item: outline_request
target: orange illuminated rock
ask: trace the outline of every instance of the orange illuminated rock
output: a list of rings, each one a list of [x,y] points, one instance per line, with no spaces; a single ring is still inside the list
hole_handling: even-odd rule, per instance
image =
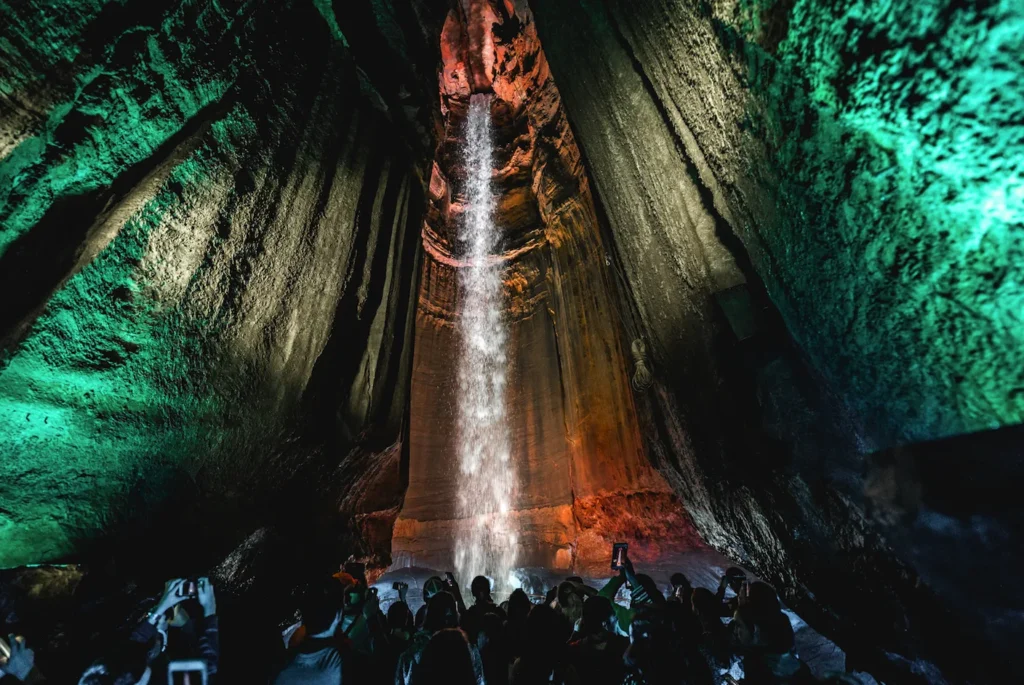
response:
[[[513,514],[520,537],[519,565],[596,570],[607,565],[611,542],[629,540],[633,556],[642,560],[700,545],[682,505],[644,455],[628,378],[628,332],[623,327],[589,182],[525,3],[467,1],[449,15],[442,36],[443,69],[439,77],[446,133],[438,148],[430,186],[430,205],[423,231],[425,254],[416,323],[411,400],[409,488],[395,527],[392,552],[396,565],[450,567],[459,488],[475,486],[458,478],[456,431],[458,335],[455,325],[459,310],[458,271],[463,265],[456,235],[465,209],[462,133],[471,92],[493,91],[492,111],[495,133],[496,220],[502,235],[500,255],[507,306],[509,375],[507,403],[518,482]],[[483,45],[491,58],[474,56]]]

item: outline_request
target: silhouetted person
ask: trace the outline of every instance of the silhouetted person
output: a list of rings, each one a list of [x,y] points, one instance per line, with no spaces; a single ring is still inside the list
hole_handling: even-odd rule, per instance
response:
[[[577,640],[570,645],[571,659],[581,682],[599,685],[620,683],[624,675],[623,657],[629,641],[616,633],[616,618],[610,601],[606,597],[596,596],[584,601]]]
[[[433,635],[423,650],[421,659],[413,670],[412,685],[484,685],[482,675],[478,673],[473,655],[473,650],[462,630],[456,629],[442,629]]]
[[[746,581],[746,576],[744,571],[737,567],[731,567],[726,570],[720,581],[716,596],[720,605],[720,617],[732,617],[739,604],[738,598]],[[726,588],[732,589],[736,596],[726,600]]]
[[[621,682],[625,685],[683,685],[688,683],[688,673],[685,662],[679,658],[678,645],[674,643],[667,625],[663,607],[647,605],[639,608],[634,616],[629,629],[629,646],[624,657],[627,671]]]
[[[413,617],[405,601],[396,601],[388,609],[386,621],[386,633],[380,641],[373,646],[374,658],[377,664],[375,670],[384,676],[386,681],[393,680],[399,659],[404,651],[409,647],[415,630]]]
[[[720,617],[721,601],[709,589],[698,587],[693,590],[692,597],[692,606],[693,612],[699,623],[700,631],[697,647],[711,670],[716,673],[730,668],[732,657],[728,629],[722,622]]]
[[[564,619],[557,611],[547,604],[533,606],[527,620],[526,640],[522,654],[517,660],[513,669],[512,685],[528,685],[553,683],[564,685],[573,685],[579,681],[575,671],[569,662]]]
[[[344,589],[334,578],[327,578],[309,588],[303,597],[300,609],[307,636],[298,647],[291,650],[290,661],[273,680],[274,685],[340,685],[343,675],[343,661],[335,634],[342,621],[342,614]]]
[[[576,622],[581,619],[583,607],[583,596],[578,590],[577,585],[569,581],[564,581],[558,585],[557,602],[557,608],[566,619],[569,626],[575,626]]]
[[[460,624],[470,641],[475,644],[484,614],[498,614],[504,622],[506,615],[501,608],[494,603],[490,592],[491,588],[489,579],[483,576],[478,576],[472,581],[471,589],[474,599],[474,605],[470,607],[462,614]]]
[[[508,601],[506,632],[510,653],[510,659],[513,661],[522,654],[526,640],[527,619],[533,605],[526,593],[521,589],[516,589],[511,594]]]
[[[457,607],[454,597],[449,592],[439,592],[431,597],[427,604],[422,628],[413,637],[408,648],[400,656],[395,675],[395,685],[409,685],[412,681],[413,670],[420,660],[423,652],[431,637],[437,632],[450,628],[457,628],[459,619]]]
[[[415,617],[415,626],[418,631],[422,626],[427,604],[432,597],[440,592],[446,591],[446,584],[439,576],[432,576],[425,581],[422,591],[423,595],[423,604],[418,610]]]
[[[670,579],[672,590],[668,601],[677,601],[682,603],[689,607],[693,588],[691,584],[684,574],[680,573],[673,573]]]
[[[792,652],[794,644],[794,633],[789,619],[781,610],[781,605],[773,588],[765,583],[756,582],[745,587],[739,597],[738,607],[730,627],[734,645],[743,659],[744,682],[753,685],[768,683],[775,685],[786,683],[797,685],[808,684],[816,682],[808,669]]]
[[[483,666],[484,675],[487,685],[509,685],[511,658],[505,626],[505,621],[496,613],[486,613],[482,617],[477,637],[476,644]]]

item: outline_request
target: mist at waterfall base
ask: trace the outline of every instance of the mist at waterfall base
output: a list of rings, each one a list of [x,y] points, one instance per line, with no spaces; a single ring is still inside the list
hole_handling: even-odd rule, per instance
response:
[[[481,574],[490,578],[498,589],[511,583],[509,575],[516,562],[518,540],[510,516],[516,485],[516,473],[511,455],[511,444],[506,405],[506,388],[508,367],[501,264],[494,256],[500,239],[494,219],[495,200],[492,187],[493,149],[490,96],[474,95],[471,99],[463,152],[466,171],[466,213],[458,234],[465,250],[463,267],[459,271],[460,308],[456,326],[459,342],[457,414],[457,444],[459,476],[464,485],[459,494],[459,525],[455,534],[455,564],[458,577],[467,580]]]

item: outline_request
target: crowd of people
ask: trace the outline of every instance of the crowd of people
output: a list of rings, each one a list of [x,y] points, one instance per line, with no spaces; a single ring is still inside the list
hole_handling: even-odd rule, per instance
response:
[[[453,574],[429,578],[422,587],[424,604],[414,615],[408,604],[408,585],[395,583],[399,598],[383,611],[376,591],[363,576],[343,571],[313,584],[302,594],[297,616],[302,618],[280,634],[281,656],[256,655],[267,659],[269,682],[278,685],[396,684],[505,685],[563,684],[627,685],[802,684],[818,682],[794,652],[794,632],[774,590],[763,582],[749,582],[741,568],[729,568],[716,591],[692,586],[683,574],[674,574],[667,597],[650,577],[636,572],[627,558],[619,574],[600,589],[587,586],[580,577],[570,577],[551,589],[542,601],[534,601],[520,588],[499,605],[492,599],[490,580],[480,575],[471,584],[472,605],[467,605]],[[80,685],[208,684],[217,680],[219,661],[218,617],[213,585],[208,578],[169,581],[161,598],[119,647],[90,666],[80,678]],[[5,658],[0,658],[0,675],[32,683],[32,650],[13,635]],[[623,585],[629,590],[627,604],[615,602]]]

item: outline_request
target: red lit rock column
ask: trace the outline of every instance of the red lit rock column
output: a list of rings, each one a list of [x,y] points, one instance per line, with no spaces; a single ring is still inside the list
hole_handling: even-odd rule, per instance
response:
[[[464,206],[461,137],[470,93],[490,87],[496,95],[492,108],[496,137],[494,185],[497,190],[497,220],[504,237],[502,259],[509,328],[508,353],[510,358],[508,408],[519,487],[514,507],[520,534],[520,564],[597,572],[606,567],[612,541],[631,541],[631,553],[639,562],[700,544],[683,508],[644,454],[629,384],[628,343],[588,179],[528,12],[509,13],[510,4],[466,2],[461,13],[451,12],[443,33],[440,87],[447,134],[438,149],[431,185],[431,199],[423,234],[425,256],[418,307],[412,382],[409,487],[393,540],[394,563],[439,568],[451,566],[458,489],[475,485],[459,481],[455,433],[459,248],[455,240]],[[465,16],[489,21],[465,27]],[[485,46],[491,63],[475,52]],[[477,76],[494,73],[489,83]]]

